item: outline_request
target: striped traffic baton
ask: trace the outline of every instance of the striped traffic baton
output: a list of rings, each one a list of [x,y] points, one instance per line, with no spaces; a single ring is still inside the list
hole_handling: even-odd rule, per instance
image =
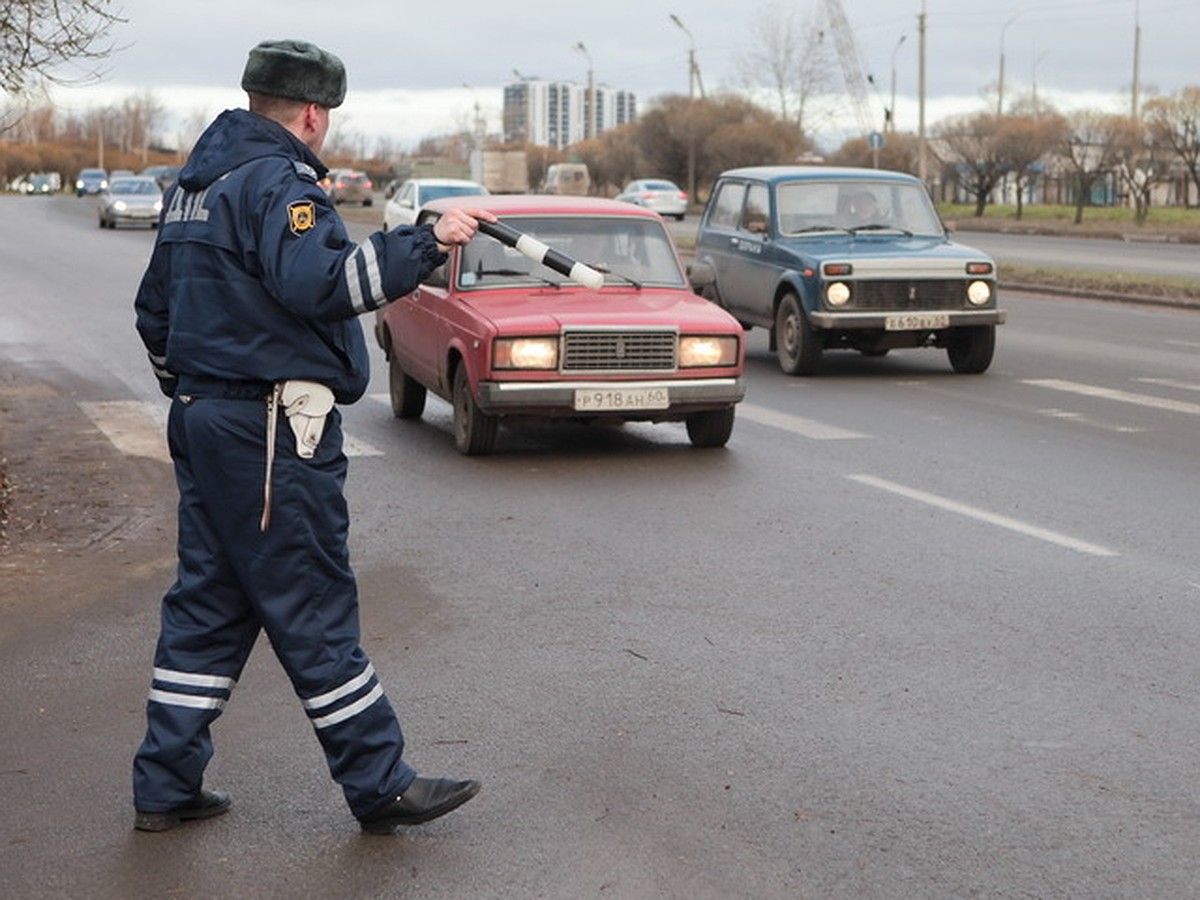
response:
[[[478,220],[479,231],[514,249],[535,262],[543,265],[586,287],[597,290],[604,285],[604,275],[599,271],[549,246],[543,242],[526,233],[519,231],[504,223]]]

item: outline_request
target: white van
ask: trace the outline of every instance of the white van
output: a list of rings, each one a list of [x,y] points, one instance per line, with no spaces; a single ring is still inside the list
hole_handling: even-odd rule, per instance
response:
[[[590,188],[590,175],[586,164],[578,163],[560,163],[550,165],[541,186],[540,193],[566,195],[588,195]]]

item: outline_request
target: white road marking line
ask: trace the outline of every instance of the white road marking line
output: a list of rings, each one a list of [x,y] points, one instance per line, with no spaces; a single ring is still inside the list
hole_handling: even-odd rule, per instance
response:
[[[354,438],[343,430],[343,452],[348,457],[383,457],[385,453],[367,442]]]
[[[1119,433],[1141,433],[1147,430],[1141,427],[1112,424],[1092,420],[1076,412],[1053,408],[1037,410],[1038,414],[1050,417],[1068,420],[1085,425]]]
[[[1171,345],[1192,348],[1200,348],[1200,342],[1189,341],[1173,339],[1167,339],[1164,343]]]
[[[1103,557],[1116,556],[1117,552],[1101,546],[1083,541],[1046,529],[1008,517],[988,512],[984,510],[869,475],[847,475],[851,480],[948,511],[962,515],[1018,533],[1086,554]]]
[[[737,416],[754,422],[783,430],[815,440],[837,440],[867,438],[868,435],[826,424],[810,419],[743,402],[737,405]]]
[[[1137,382],[1190,391],[1200,391],[1200,383],[1183,382],[1170,379],[1150,378],[1145,377],[1134,379]]]
[[[166,407],[152,401],[99,401],[101,402],[79,402],[80,409],[120,452],[128,455],[148,458],[170,463],[170,457],[165,434]],[[385,456],[384,452],[366,442],[343,433],[343,451],[347,457]]]
[[[127,455],[149,458],[163,462],[170,462],[164,429],[165,411],[160,404],[147,401],[110,401],[106,402],[80,402],[79,407],[119,451]]]
[[[1024,380],[1022,383],[1080,395],[1128,403],[1150,408],[1193,415],[1200,415],[1200,404],[1162,398],[1062,380],[1052,379]]]

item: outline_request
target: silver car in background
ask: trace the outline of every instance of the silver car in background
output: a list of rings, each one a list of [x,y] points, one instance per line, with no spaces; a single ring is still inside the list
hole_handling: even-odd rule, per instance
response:
[[[687,194],[672,182],[664,179],[641,179],[630,182],[615,199],[639,205],[665,216],[670,216],[682,222],[686,213],[688,200]]]
[[[99,193],[98,206],[99,227],[115,229],[118,224],[140,224],[156,228],[162,207],[162,191],[154,177],[144,176],[112,177],[107,189]]]

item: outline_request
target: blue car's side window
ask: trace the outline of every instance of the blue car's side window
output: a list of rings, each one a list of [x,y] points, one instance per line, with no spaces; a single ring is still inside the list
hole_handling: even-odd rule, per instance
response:
[[[734,230],[738,228],[741,217],[745,188],[745,184],[734,182],[724,182],[719,188],[708,223],[709,227],[716,228]]]
[[[764,234],[769,232],[770,215],[769,194],[767,187],[761,184],[753,184],[748,187],[742,223],[742,229],[754,234]]]

